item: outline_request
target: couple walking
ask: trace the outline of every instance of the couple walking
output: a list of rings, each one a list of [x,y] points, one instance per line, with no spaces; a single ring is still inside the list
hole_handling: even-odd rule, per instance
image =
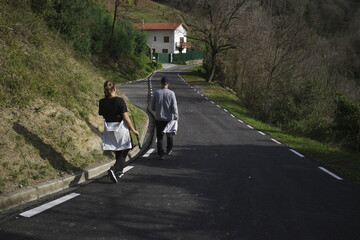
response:
[[[124,100],[116,95],[116,89],[114,83],[107,81],[104,84],[104,91],[105,97],[99,101],[99,115],[103,115],[104,121],[103,146],[103,150],[113,151],[115,152],[116,162],[108,171],[108,175],[113,182],[117,183],[119,178],[123,175],[123,170],[126,157],[129,151],[133,146],[132,140],[130,134],[130,129],[137,137],[139,133],[134,127],[129,117],[127,107]],[[161,88],[154,92],[154,95],[151,101],[151,107],[154,112],[155,110],[155,118],[157,142],[157,149],[160,159],[164,159],[165,152],[163,148],[163,135],[166,134],[167,138],[166,154],[170,155],[173,147],[173,134],[175,134],[177,130],[178,110],[176,98],[174,92],[168,89],[170,81],[168,77],[163,77],[161,80]]]

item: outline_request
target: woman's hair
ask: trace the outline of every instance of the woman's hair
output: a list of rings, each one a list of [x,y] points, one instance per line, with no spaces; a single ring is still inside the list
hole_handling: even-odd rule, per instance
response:
[[[114,83],[110,81],[105,81],[104,86],[104,93],[106,98],[109,98],[110,97],[112,92],[114,91],[115,87]]]

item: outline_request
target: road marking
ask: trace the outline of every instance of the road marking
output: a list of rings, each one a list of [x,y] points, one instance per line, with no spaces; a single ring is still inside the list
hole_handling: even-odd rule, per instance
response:
[[[271,139],[271,140],[278,144],[280,144],[282,143],[272,138]]]
[[[305,156],[292,149],[289,150],[291,151],[300,157],[304,158]]]
[[[318,168],[330,175],[338,180],[343,180],[343,179],[330,171],[322,167],[320,167]]]
[[[239,122],[244,123],[242,120],[238,119]]]
[[[205,98],[206,100],[210,100],[206,97]]]
[[[226,112],[228,112],[228,110],[226,109],[223,110]]]
[[[27,217],[31,217],[38,214],[51,208],[67,201],[80,195],[81,194],[76,193],[72,193],[70,194],[69,194],[60,198],[50,202],[42,205],[33,209],[27,211],[20,214],[20,216]]]
[[[218,105],[215,105],[219,108],[222,108]]]
[[[124,173],[132,169],[133,168],[135,167],[133,166],[127,166],[123,169],[123,173]]]
[[[250,128],[250,129],[254,129],[252,126],[248,125],[246,126]]]
[[[209,101],[213,104],[216,104],[212,101]]]
[[[143,155],[143,157],[147,158],[148,156],[149,158],[150,154],[156,149],[149,149],[146,154]]]
[[[260,131],[257,131],[262,135],[266,135],[266,134]]]
[[[236,117],[232,114],[231,113],[231,117],[235,118]]]

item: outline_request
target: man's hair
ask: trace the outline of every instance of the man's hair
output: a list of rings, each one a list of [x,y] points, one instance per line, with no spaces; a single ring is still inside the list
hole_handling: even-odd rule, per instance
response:
[[[170,80],[169,82],[170,79],[168,77],[164,76],[163,78],[162,76],[161,83],[162,84],[164,85],[169,84]]]

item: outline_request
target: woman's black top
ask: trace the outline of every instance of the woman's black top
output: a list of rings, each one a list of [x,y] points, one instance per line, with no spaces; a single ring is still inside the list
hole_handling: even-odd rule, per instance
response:
[[[99,115],[103,116],[106,122],[121,122],[123,119],[122,115],[123,113],[128,111],[127,108],[125,101],[121,98],[119,97],[114,97],[112,98],[104,98],[99,101]]]

